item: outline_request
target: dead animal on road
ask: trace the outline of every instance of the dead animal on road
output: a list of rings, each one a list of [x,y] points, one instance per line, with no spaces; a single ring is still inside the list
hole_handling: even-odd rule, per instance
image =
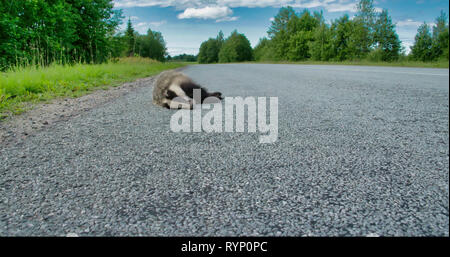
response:
[[[193,109],[194,104],[201,103],[213,103],[218,102],[223,99],[220,92],[209,93],[206,89],[197,84],[187,76],[182,73],[174,71],[165,71],[159,75],[153,90],[153,104],[170,109]],[[199,97],[193,97],[196,96],[195,92],[200,92]]]

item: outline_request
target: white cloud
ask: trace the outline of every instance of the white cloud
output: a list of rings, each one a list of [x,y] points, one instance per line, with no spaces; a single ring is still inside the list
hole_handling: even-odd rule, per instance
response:
[[[406,19],[408,20],[399,21],[397,22],[397,26],[399,27],[403,27],[408,26],[417,27],[424,23],[423,22],[415,21],[411,19]]]
[[[178,1],[150,0],[114,0],[114,6],[117,8],[141,7],[156,6],[160,6],[165,7],[170,6],[174,6],[179,3],[184,2],[182,1]]]
[[[303,8],[320,8],[320,7],[325,9],[329,12],[356,12],[356,1],[354,0],[310,0],[308,1],[292,1],[296,3],[291,4],[292,7]]]
[[[115,7],[120,8],[154,6],[167,7],[171,6],[174,7],[178,10],[187,10],[188,8],[197,9],[202,9],[207,7],[216,6],[232,8],[243,7],[273,7],[277,8],[288,5],[299,8],[312,8],[321,7],[330,12],[356,12],[356,4],[357,0],[114,0]]]
[[[412,42],[402,42],[402,47],[403,45],[406,54],[409,54],[411,51],[411,47],[415,44]]]
[[[134,29],[141,34],[146,34],[148,30],[149,26],[149,23],[145,22],[141,22],[139,23],[135,25],[134,24]]]
[[[155,27],[158,27],[167,23],[167,21],[165,20],[161,20],[163,21],[149,22],[149,24]]]
[[[232,21],[235,21],[239,19],[240,18],[235,16],[233,17],[227,17],[221,18],[216,20],[216,22]]]
[[[115,7],[120,8],[153,6],[166,7],[176,7],[174,9],[184,11],[178,15],[178,19],[188,19],[192,18],[205,19],[213,19],[217,22],[228,21],[235,21],[240,17],[232,17],[233,12],[231,8],[246,7],[250,8],[261,7],[271,7],[278,8],[289,5],[295,8],[323,8],[330,12],[356,12],[356,4],[358,0],[114,0]],[[375,12],[381,12],[382,8],[376,7]]]
[[[406,20],[399,21],[396,23],[397,27],[404,27],[417,28],[425,22],[415,21],[411,19],[408,19]],[[426,22],[429,27],[432,28],[437,25],[435,24],[437,23],[432,22]]]
[[[356,12],[356,6],[354,3],[344,4],[339,3],[337,4],[333,4],[322,6],[329,12]]]
[[[230,21],[235,20],[238,18],[236,17],[232,17],[230,16],[234,13],[233,12],[229,7],[221,6],[207,6],[203,8],[188,8],[182,13],[177,16],[180,19],[189,19],[193,18],[202,19],[214,19],[218,22],[223,21]]]
[[[269,7],[267,6],[275,7],[279,7],[289,5],[299,1],[285,0],[216,0],[217,4],[224,6],[235,7],[252,7],[250,8],[257,7]]]
[[[167,23],[167,21],[163,20],[162,21],[146,22],[140,22],[134,25],[134,29],[141,34],[147,34],[148,29],[158,27],[162,25]]]

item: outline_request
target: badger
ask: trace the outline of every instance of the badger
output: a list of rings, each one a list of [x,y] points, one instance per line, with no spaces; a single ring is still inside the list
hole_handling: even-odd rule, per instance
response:
[[[222,94],[218,92],[209,93],[206,89],[197,84],[187,76],[182,73],[173,70],[171,71],[166,71],[160,74],[153,89],[153,104],[169,109],[193,109],[194,104],[201,103],[213,103],[222,100]],[[201,92],[200,99],[194,99],[194,93],[196,89]]]

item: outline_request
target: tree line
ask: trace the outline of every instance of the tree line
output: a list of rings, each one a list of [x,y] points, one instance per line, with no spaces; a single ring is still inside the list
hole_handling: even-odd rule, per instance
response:
[[[133,28],[130,18],[127,24],[127,28],[123,36],[119,35],[118,37],[121,38],[124,43],[121,50],[118,51],[120,56],[136,56],[145,57],[160,61],[165,61],[167,53],[166,43],[161,33],[156,31],[148,30],[146,35],[141,35]]]
[[[102,63],[114,58],[126,56],[136,56],[149,57],[157,60],[164,61],[166,54],[166,45],[161,33],[149,30],[146,35],[141,35],[133,30],[130,20],[125,33],[118,33],[123,16],[121,10],[113,10],[113,0],[19,0],[15,1],[5,0],[0,0],[0,71],[9,69],[10,67],[35,65],[44,66],[57,62],[62,64],[75,63]]]
[[[198,58],[198,63],[213,63],[238,62],[249,61],[253,60],[253,51],[249,41],[245,35],[237,32],[235,29],[227,39],[223,39],[225,38],[221,30],[216,38],[211,38],[201,44],[199,51]]]
[[[422,24],[418,29],[418,32],[415,37],[415,42],[411,50],[411,56],[414,60],[425,61],[434,61],[440,59],[444,59],[449,60],[449,29],[448,18],[447,14],[442,10],[440,14],[436,19],[436,24],[432,28],[426,23]]]
[[[4,70],[12,66],[33,64],[46,65],[56,61],[64,63],[76,62],[97,63],[103,62],[114,55],[114,33],[121,20],[121,11],[113,10],[112,0],[17,0],[19,1],[0,0],[0,70]]]
[[[192,61],[196,60],[201,63],[255,61],[299,61],[306,60],[329,61],[338,61],[367,59],[375,61],[396,61],[405,55],[388,10],[376,12],[372,0],[360,0],[357,6],[357,14],[352,19],[346,14],[328,24],[325,20],[322,12],[311,12],[306,9],[297,14],[292,7],[282,7],[274,18],[268,32],[268,36],[261,39],[253,50],[245,35],[235,30],[226,39],[221,31],[215,38],[211,38],[201,44],[198,56],[181,55],[174,57],[168,56],[165,42],[161,33],[149,29],[146,34],[142,35],[135,31],[130,20],[124,33],[118,33],[123,16],[121,10],[113,10],[113,0],[0,0],[0,71],[16,66],[39,65],[44,66],[56,62],[64,64],[69,63],[101,63],[117,57],[130,56],[148,57],[160,61],[171,60]],[[449,58],[449,34],[448,15],[442,11],[433,27],[425,23],[420,26],[408,58],[419,61],[432,61]]]
[[[211,38],[201,44],[198,57],[199,63],[234,62],[255,60],[258,61],[302,61],[306,60],[325,61],[367,60],[374,61],[396,61],[403,58],[420,61],[434,61],[449,58],[449,50],[448,17],[442,10],[431,33],[430,26],[425,23],[418,30],[410,55],[406,57],[394,24],[387,8],[378,13],[373,4],[373,0],[360,0],[357,4],[357,13],[352,19],[346,14],[330,23],[326,22],[322,12],[310,12],[307,8],[297,14],[292,7],[282,7],[274,18],[268,31],[268,36],[261,39],[252,50],[246,36],[235,31],[224,41],[222,32],[215,38]]]
[[[261,40],[255,49],[255,56],[261,60],[277,60],[300,61],[310,59],[318,61],[337,61],[369,59],[380,61],[393,61],[398,59],[401,51],[401,44],[388,10],[384,9],[380,14],[375,11],[372,0],[361,0],[357,5],[357,12],[353,20],[346,14],[328,24],[325,20],[322,12],[315,12],[311,14],[307,9],[297,14],[291,7],[281,8],[279,12],[274,18],[268,32],[269,37]]]
[[[181,55],[172,56],[168,55],[166,59],[168,61],[185,62],[197,62],[197,57],[196,55],[184,54],[179,54]]]

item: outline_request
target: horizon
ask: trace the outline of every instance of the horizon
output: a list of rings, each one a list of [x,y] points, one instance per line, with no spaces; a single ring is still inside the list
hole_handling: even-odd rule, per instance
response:
[[[214,37],[222,30],[226,38],[235,30],[246,35],[250,42],[252,47],[256,46],[260,38],[267,37],[267,31],[273,18],[281,7],[292,6],[297,13],[307,9],[311,12],[318,11],[323,11],[325,20],[329,23],[345,14],[353,17],[356,13],[356,6],[357,0],[283,0],[279,1],[267,0],[263,1],[249,0],[195,0],[191,1],[179,0],[162,1],[158,0],[113,0],[115,9],[122,9],[124,17],[120,26],[120,32],[125,30],[128,19],[132,22],[134,29],[140,34],[146,34],[148,29],[161,32],[165,40],[168,54],[172,56],[183,54],[197,55],[201,43],[209,38]],[[413,44],[418,27],[425,22],[432,26],[441,9],[449,15],[449,1],[437,0],[402,0],[392,1],[380,0],[374,2],[377,13],[386,8],[393,21],[396,25],[396,29],[406,53],[410,53],[410,48]]]

